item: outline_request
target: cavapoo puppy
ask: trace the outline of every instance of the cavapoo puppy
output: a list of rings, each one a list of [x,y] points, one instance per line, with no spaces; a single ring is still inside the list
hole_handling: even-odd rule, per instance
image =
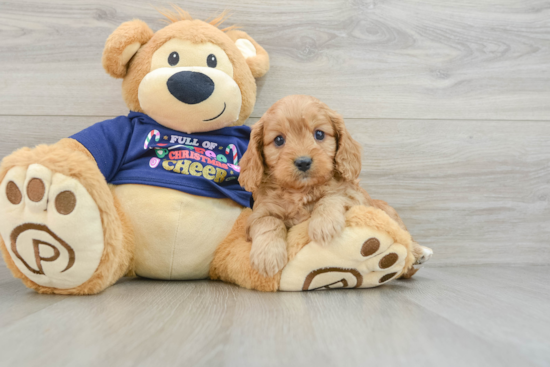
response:
[[[350,135],[346,128],[342,117],[316,98],[302,95],[284,97],[274,104],[253,127],[249,146],[241,161],[240,184],[253,194],[255,202],[253,211],[247,223],[247,236],[252,242],[250,257],[252,266],[265,276],[272,276],[283,268],[287,261],[287,229],[311,218],[309,229],[310,239],[320,244],[327,244],[345,228],[345,212],[351,207],[357,205],[375,206],[385,211],[403,227],[403,223],[395,211],[384,202],[372,199],[359,185],[358,179],[361,169],[361,146]]]

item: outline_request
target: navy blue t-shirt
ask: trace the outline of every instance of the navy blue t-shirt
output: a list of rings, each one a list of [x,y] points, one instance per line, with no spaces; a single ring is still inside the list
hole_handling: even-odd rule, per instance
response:
[[[169,188],[195,195],[216,198],[230,198],[242,206],[251,207],[251,194],[243,189],[238,182],[240,169],[239,162],[247,148],[250,137],[250,128],[246,126],[226,127],[218,130],[202,133],[186,134],[164,127],[143,113],[130,112],[128,116],[121,116],[95,124],[71,137],[86,147],[93,156],[108,183],[117,184],[142,184]]]

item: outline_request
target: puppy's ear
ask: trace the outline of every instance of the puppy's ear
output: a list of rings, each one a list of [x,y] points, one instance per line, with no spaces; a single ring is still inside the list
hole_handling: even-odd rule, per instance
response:
[[[136,19],[128,22],[122,23],[107,39],[103,53],[102,62],[104,68],[113,78],[122,78],[126,75],[128,63],[142,45],[148,42],[152,37],[154,33],[145,22]]]
[[[254,78],[259,78],[266,74],[270,66],[268,53],[251,37],[245,32],[237,30],[231,30],[226,33],[234,42],[245,58]]]
[[[239,182],[248,192],[255,192],[260,185],[264,174],[263,147],[263,122],[261,118],[252,128],[250,143],[247,150],[243,156],[240,164],[241,170],[239,178]]]
[[[351,181],[358,178],[362,167],[361,160],[361,145],[352,138],[346,127],[342,116],[329,109],[328,114],[332,122],[336,132],[337,144],[337,149],[335,157],[335,169],[345,181]]]

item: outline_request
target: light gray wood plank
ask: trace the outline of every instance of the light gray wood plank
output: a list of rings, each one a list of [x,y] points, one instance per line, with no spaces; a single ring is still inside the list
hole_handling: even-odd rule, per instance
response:
[[[11,280],[11,274],[7,268],[3,260],[1,261],[0,262],[0,282]]]
[[[457,267],[441,269],[427,269],[418,273],[413,282],[399,282],[404,289],[392,288],[390,292],[405,292],[407,299],[462,328],[466,329],[477,337],[497,345],[505,345],[516,350],[526,359],[540,366],[547,366],[550,362],[550,328],[546,326],[550,323],[550,316],[548,312],[550,286],[545,276],[537,275],[547,273],[547,266],[517,267],[489,266],[484,267]]]
[[[0,319],[0,330],[13,324],[26,317],[42,310],[64,300],[68,296],[41,295],[25,287],[19,279],[14,279],[10,277],[7,281],[0,280],[0,293],[3,300],[0,304],[0,313],[2,316]]]
[[[550,128],[547,122],[461,121],[443,121],[347,120],[351,133],[363,146],[362,184],[373,197],[386,200],[397,209],[416,240],[436,251],[434,262],[440,265],[463,263],[485,264],[490,263],[533,263],[550,264],[550,166],[548,162],[550,155]]]
[[[467,330],[455,327],[452,322],[414,305],[398,291],[392,292],[388,289],[370,289],[367,293],[353,291],[275,295],[268,299],[262,295],[238,299],[248,308],[244,309],[234,325],[243,325],[234,332],[235,336],[250,335],[255,342],[250,349],[237,338],[230,339],[227,357],[231,360],[247,360],[247,365],[256,366],[301,365],[342,365],[363,366],[368,365],[411,366],[461,366],[504,365],[522,360],[513,352],[507,351],[502,354],[502,349],[490,342],[474,336]],[[471,354],[465,354],[463,350],[471,350]],[[448,348],[448,342],[453,344],[454,348]],[[421,285],[417,284],[417,291],[421,291]],[[389,286],[401,287],[397,284]]]
[[[550,299],[547,284],[537,278],[544,267],[528,267],[512,268],[492,265],[455,268],[426,268],[410,281],[397,281],[376,289],[303,293],[260,293],[217,282],[164,282],[135,279],[122,281],[98,296],[69,297],[0,328],[0,351],[4,365],[19,366],[39,363],[44,366],[82,365],[131,366],[269,366],[338,365],[355,366],[376,365],[399,366],[546,366],[550,361],[550,320],[545,310]],[[0,288],[0,305],[9,301],[14,307],[37,301],[22,297],[6,298]],[[520,286],[532,283],[533,287]]]
[[[510,121],[448,121],[347,119],[347,125],[352,134],[363,146],[363,161],[362,184],[374,198],[386,200],[397,209],[417,241],[435,250],[434,265],[505,263],[510,264],[550,264],[550,166],[548,162],[550,155],[550,124],[546,122]],[[22,145],[33,146],[40,143],[52,143],[103,119],[102,117],[0,116],[0,125],[5,135],[9,137],[0,148],[0,158]],[[249,119],[250,125],[258,119]]]
[[[59,296],[40,295],[24,286],[20,280],[13,277],[7,268],[3,260],[0,260],[0,267],[0,330],[18,321],[23,318],[28,316],[51,305],[61,301],[67,297]]]
[[[7,138],[0,145],[0,158],[2,158],[19,148],[24,147],[34,147],[40,144],[53,144],[63,138],[68,137],[100,121],[106,120],[108,118],[98,116],[90,117],[68,116],[0,116],[0,129],[4,130]]]
[[[536,0],[514,1],[506,0],[441,2],[437,0],[377,1],[314,0],[266,2],[255,0],[238,1],[217,0],[206,3],[199,1],[187,1],[182,5],[197,18],[208,18],[228,8],[233,15],[229,22],[240,24],[267,49],[271,56],[272,69],[259,83],[259,97],[253,116],[258,117],[277,99],[290,94],[311,94],[325,100],[345,116],[354,118],[501,119],[548,120],[550,109],[550,22],[547,1]],[[102,69],[100,60],[105,39],[120,23],[137,17],[145,20],[156,30],[164,25],[148,0],[48,1],[14,0],[0,2],[1,13],[0,64],[0,113],[8,115],[115,115],[127,112],[120,95],[120,82],[109,78]]]

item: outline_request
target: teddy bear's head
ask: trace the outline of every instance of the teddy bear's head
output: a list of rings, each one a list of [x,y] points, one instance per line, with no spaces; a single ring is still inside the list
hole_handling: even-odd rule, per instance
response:
[[[187,133],[210,131],[229,126],[242,125],[252,112],[256,97],[255,79],[264,75],[269,70],[269,57],[265,50],[244,32],[232,28],[219,29],[223,15],[209,22],[193,19],[183,10],[176,8],[176,12],[163,12],[172,23],[154,33],[142,20],[135,20],[121,24],[108,38],[103,55],[103,66],[112,77],[123,78],[122,89],[123,97],[130,110],[145,113],[164,126]]]

